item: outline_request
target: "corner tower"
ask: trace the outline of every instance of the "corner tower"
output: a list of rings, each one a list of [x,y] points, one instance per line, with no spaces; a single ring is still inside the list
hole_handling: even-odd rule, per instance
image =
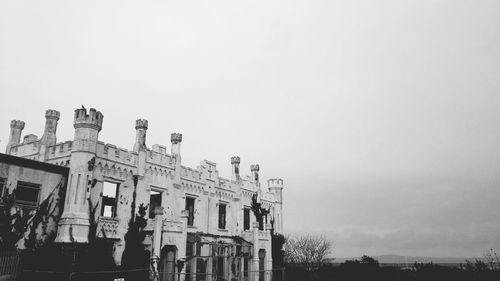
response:
[[[88,200],[89,192],[89,184],[92,180],[99,132],[102,128],[103,116],[100,112],[92,108],[87,113],[87,109],[83,107],[80,109],[76,109],[74,116],[74,124],[75,132],[70,161],[70,173],[66,192],[65,207],[59,225],[57,238],[56,242],[70,243],[87,243],[89,231],[89,204]]]
[[[283,184],[283,180],[281,179],[269,179],[268,182],[268,187],[271,192],[275,194],[276,206],[275,204],[274,211],[274,230],[279,233],[283,233],[283,202],[282,198]]]

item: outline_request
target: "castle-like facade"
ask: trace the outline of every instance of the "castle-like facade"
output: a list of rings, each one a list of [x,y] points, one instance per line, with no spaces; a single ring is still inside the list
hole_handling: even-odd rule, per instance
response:
[[[73,140],[57,143],[56,131],[60,114],[57,110],[47,110],[45,116],[46,120],[43,137],[29,134],[21,138],[24,122],[16,120],[11,121],[10,137],[5,154],[67,167],[69,171],[63,212],[58,223],[56,243],[88,243],[90,224],[97,223],[97,238],[113,241],[113,253],[116,264],[120,264],[125,245],[124,237],[128,229],[129,222],[139,206],[147,206],[148,226],[144,229],[148,234],[144,243],[151,252],[151,258],[161,280],[173,280],[177,260],[187,261],[181,272],[185,280],[215,280],[217,275],[227,280],[270,280],[272,266],[271,249],[271,229],[280,234],[283,230],[283,204],[282,199],[283,179],[269,179],[266,184],[261,183],[259,176],[259,165],[250,165],[251,176],[240,175],[240,157],[231,157],[232,173],[231,178],[220,177],[215,163],[203,159],[197,168],[183,167],[181,150],[182,134],[176,133],[171,134],[171,147],[169,153],[166,146],[156,144],[148,147],[146,143],[148,120],[140,119],[135,122],[135,143],[132,151],[101,142],[99,136],[103,123],[103,114],[92,108],[88,110],[83,107],[75,110],[73,123],[75,131]],[[258,222],[251,209],[254,195],[265,210],[270,211]]]

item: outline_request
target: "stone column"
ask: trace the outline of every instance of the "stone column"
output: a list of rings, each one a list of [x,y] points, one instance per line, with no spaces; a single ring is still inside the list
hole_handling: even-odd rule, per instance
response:
[[[265,281],[271,281],[273,272],[272,271],[273,267],[272,254],[272,247],[271,242],[272,244],[271,229],[272,225],[268,223],[268,224],[265,225],[266,229],[266,234],[268,237],[268,247],[266,247],[266,252],[265,259],[264,264],[265,262],[265,271],[266,269],[265,277]]]
[[[209,248],[207,261],[206,274],[206,280],[209,281],[213,280],[212,274],[213,262],[213,249],[211,244],[208,244]]]
[[[259,223],[254,221],[253,226],[253,251],[252,264],[251,268],[252,274],[248,277],[252,278],[250,280],[254,281],[258,281],[259,277],[259,240],[258,236],[259,232]]]
[[[240,180],[240,174],[239,169],[240,161],[240,157],[236,156],[232,156],[234,157],[231,157],[232,171],[232,179],[233,181],[237,181]]]
[[[137,153],[139,150],[146,149],[146,134],[148,127],[148,120],[144,119],[137,119],[135,128],[136,130],[136,138],[133,150]]]
[[[259,172],[260,168],[258,164],[252,164],[250,168],[251,168],[252,177],[252,181],[257,185],[259,185]]]
[[[173,157],[175,160],[175,176],[174,181],[175,183],[180,185],[181,183],[181,161],[182,163],[181,156],[181,150],[180,152],[182,139],[182,134],[178,133],[172,133],[171,136],[171,144],[172,142],[171,149],[171,153]]]
[[[57,141],[56,134],[57,126],[60,115],[58,111],[48,109],[45,114],[46,122],[44,130],[44,134],[40,140],[40,144],[39,161],[45,162],[47,155],[48,147],[55,145]]]
[[[181,212],[180,219],[182,222],[182,237],[180,245],[180,247],[178,250],[178,259],[185,259],[186,257],[187,234],[187,221],[189,212],[186,210],[182,210]],[[185,274],[186,266],[185,264],[181,272],[181,277],[179,281],[184,281],[185,279]]]
[[[163,215],[163,207],[159,206],[157,206],[154,210],[155,219],[154,220],[153,240],[153,244],[152,263],[154,268],[155,280],[159,280],[159,273],[158,275],[159,264],[161,252],[161,239],[162,235]]]

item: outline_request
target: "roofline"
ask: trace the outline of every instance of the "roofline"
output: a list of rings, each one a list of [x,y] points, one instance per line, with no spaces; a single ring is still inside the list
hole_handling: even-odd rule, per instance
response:
[[[14,165],[22,167],[34,169],[63,175],[68,176],[70,168],[61,166],[24,158],[19,157],[0,153],[0,163],[5,163]]]

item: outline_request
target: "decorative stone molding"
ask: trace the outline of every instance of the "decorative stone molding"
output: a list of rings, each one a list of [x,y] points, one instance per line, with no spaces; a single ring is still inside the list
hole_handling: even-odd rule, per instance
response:
[[[117,218],[100,217],[98,222],[97,233],[97,237],[102,238],[118,239],[118,230],[119,222]]]

